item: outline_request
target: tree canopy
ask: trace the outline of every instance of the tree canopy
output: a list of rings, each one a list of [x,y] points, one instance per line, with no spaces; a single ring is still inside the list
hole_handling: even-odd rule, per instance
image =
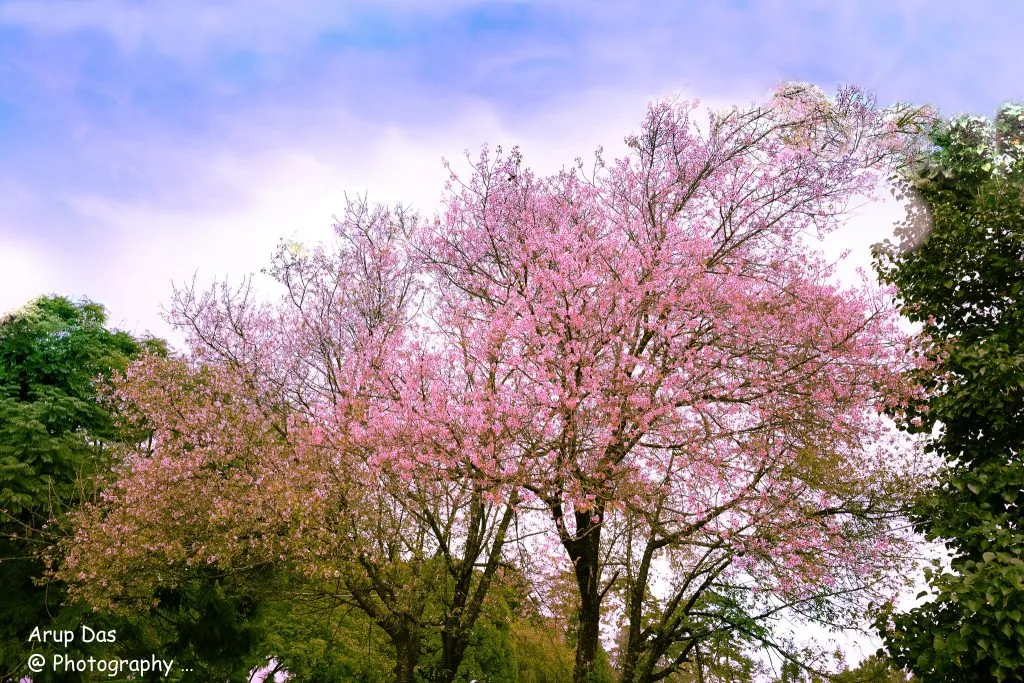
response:
[[[96,381],[122,370],[145,349],[160,351],[160,341],[136,338],[126,332],[108,329],[106,309],[94,302],[51,296],[38,298],[0,319],[0,585],[4,585],[4,597],[0,604],[0,678],[5,680],[24,664],[25,637],[34,626],[46,626],[59,612],[63,593],[59,585],[41,586],[36,583],[45,576],[41,553],[60,537],[63,514],[91,498],[111,465],[110,445],[133,437],[120,431],[110,406],[101,401]]]
[[[1024,531],[1021,514],[1024,492],[1024,144],[1024,108],[1018,105],[1003,106],[994,122],[975,116],[956,117],[933,130],[933,149],[905,176],[904,190],[918,200],[896,243],[879,249],[876,263],[882,279],[897,286],[903,314],[922,325],[929,363],[914,373],[929,397],[898,415],[907,430],[928,436],[926,449],[946,464],[931,494],[916,506],[913,517],[916,527],[930,539],[942,542],[952,555],[948,572],[936,564],[929,576],[930,602],[880,623],[890,655],[924,681],[1019,681],[1024,674]]]

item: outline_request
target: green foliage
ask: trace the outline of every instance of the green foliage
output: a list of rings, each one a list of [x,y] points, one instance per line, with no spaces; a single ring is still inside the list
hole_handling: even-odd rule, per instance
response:
[[[470,645],[459,668],[459,677],[455,680],[469,680],[476,679],[481,683],[518,683],[516,655],[510,636],[509,624],[487,620],[482,620],[476,624],[472,632]]]
[[[832,683],[914,683],[917,679],[898,669],[887,657],[875,654],[865,659],[857,668],[839,673],[831,678]]]
[[[347,681],[382,682],[392,680],[395,651],[385,634],[361,612],[337,600],[327,586],[318,586],[308,580],[278,577],[285,582],[263,593],[266,601],[260,612],[261,643],[254,651],[271,654],[295,680],[316,682]],[[574,653],[557,622],[540,617],[516,590],[516,584],[500,573],[498,582],[488,598],[485,610],[473,630],[470,644],[455,681],[476,680],[480,683],[562,683],[572,678]],[[418,674],[421,681],[440,680],[440,637],[425,638]],[[614,679],[605,655],[600,666],[601,681],[609,683]]]
[[[835,674],[810,671],[802,667],[794,660],[785,660],[779,668],[776,683],[916,683],[918,679],[898,668],[887,656],[876,654],[865,659],[855,669],[847,669]]]
[[[567,639],[564,619],[546,618],[539,613],[533,601],[528,598],[529,589],[525,577],[520,573],[507,567],[499,571],[484,603],[484,609],[472,632],[469,645],[455,680],[460,681],[476,680],[480,683],[559,683],[572,680],[575,656],[574,643]],[[424,646],[423,681],[441,680],[439,639],[428,639]],[[606,653],[601,652],[598,664],[598,683],[609,683],[614,679]]]
[[[555,625],[538,619],[517,621],[510,625],[511,640],[515,655],[517,679],[519,683],[558,683],[572,679],[574,660],[574,652],[568,645]]]
[[[156,340],[139,340],[126,333],[107,329],[105,308],[90,301],[75,302],[63,297],[42,297],[0,320],[0,584],[5,592],[0,604],[0,680],[12,675],[25,661],[25,640],[33,627],[77,627],[81,616],[75,612],[61,613],[60,602],[63,592],[59,585],[40,586],[44,568],[40,555],[61,531],[62,514],[95,493],[95,476],[107,470],[111,444],[122,438],[109,407],[98,400],[94,379],[121,369],[144,349],[161,352],[164,346]]]
[[[226,574],[210,568],[159,592],[159,604],[148,611],[133,615],[119,628],[118,657],[145,657],[154,652],[177,662],[178,671],[173,680],[185,683],[214,680],[248,681],[250,672],[273,662],[294,680],[316,683],[343,681],[381,683],[390,680],[394,651],[384,634],[359,612],[337,603],[318,583],[270,568]],[[128,635],[122,644],[121,633]]]
[[[247,680],[249,671],[272,660],[294,680],[315,683],[342,681],[381,683],[392,680],[396,652],[390,639],[359,610],[339,598],[334,587],[281,570],[271,569],[225,574],[210,569],[160,592],[158,606],[118,623],[117,656],[129,658],[158,653],[165,658],[174,658],[180,667],[193,671],[176,674],[175,681]],[[515,587],[503,574],[474,630],[456,680],[484,683],[561,683],[572,678],[574,653],[557,622],[540,617],[516,592]],[[426,682],[440,680],[440,637],[425,637],[417,679]],[[603,653],[599,665],[600,683],[614,681],[609,661]]]
[[[165,657],[175,659],[183,669],[191,669],[182,678],[183,683],[217,680],[247,681],[249,672],[263,660],[258,647],[261,643],[263,625],[260,613],[262,591],[239,585],[237,577],[221,577],[211,571],[202,573],[178,588],[162,591],[158,596],[160,604],[152,620],[164,637],[157,650]]]
[[[383,683],[390,680],[393,667],[393,650],[385,635],[362,613],[349,607],[318,599],[304,598],[293,593],[289,598],[267,605],[263,612],[263,654],[270,654],[287,670],[292,680],[307,681],[311,683],[331,683],[335,681],[358,681],[364,683]]]
[[[897,286],[905,315],[922,324],[931,341],[926,356],[939,364],[920,368],[916,376],[931,398],[897,415],[911,432],[937,435],[928,441],[927,450],[947,461],[935,490],[912,510],[915,527],[930,539],[943,541],[952,553],[951,572],[934,568],[927,576],[933,600],[905,614],[882,615],[878,621],[890,656],[925,681],[1004,681],[1024,678],[1024,532],[1021,514],[1024,492],[1024,187],[1024,108],[1012,104],[1002,109],[994,124],[978,117],[962,117],[935,129],[933,153],[909,174],[906,185],[919,197],[919,208],[903,230],[900,248],[890,246],[876,252],[876,267],[884,280]]]
[[[156,341],[137,341],[125,332],[105,329],[106,316],[101,305],[89,302],[76,303],[62,297],[40,298],[0,321],[0,466],[0,504],[8,516],[34,523],[46,519],[82,497],[82,474],[96,470],[95,463],[107,444],[120,438],[109,408],[98,402],[93,380],[123,367],[146,346],[158,348]]]

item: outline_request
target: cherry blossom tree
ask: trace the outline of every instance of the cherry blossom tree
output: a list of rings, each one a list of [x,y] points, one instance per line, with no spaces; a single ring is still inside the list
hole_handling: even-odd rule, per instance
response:
[[[228,570],[275,562],[328,584],[387,633],[396,651],[395,679],[413,681],[424,639],[439,630],[442,654],[437,677],[453,681],[497,571],[517,546],[535,552],[529,577],[539,588],[568,568],[578,590],[575,681],[594,679],[602,625],[618,618],[625,632],[615,661],[623,681],[659,681],[705,656],[722,637],[776,645],[767,623],[783,608],[826,619],[831,609],[890,597],[904,571],[907,539],[892,517],[915,486],[917,472],[887,445],[880,408],[915,400],[901,376],[911,359],[887,298],[871,289],[843,290],[805,238],[835,228],[852,197],[872,191],[881,176],[912,154],[925,112],[904,107],[881,111],[857,88],[841,89],[834,100],[808,86],[784,86],[766,105],[715,112],[698,126],[695,103],[661,102],[651,106],[627,157],[606,167],[599,151],[589,176],[581,165],[548,178],[536,178],[518,153],[483,152],[465,183],[453,173],[442,213],[426,226],[410,213],[350,204],[334,251],[283,245],[269,272],[286,290],[279,303],[260,305],[249,290],[179,291],[170,317],[190,334],[188,358],[137,363],[118,385],[119,398],[155,429],[152,446],[132,453],[103,502],[87,511],[60,573],[91,601],[152,598],[154,587],[204,563]]]
[[[454,679],[498,568],[515,507],[510,500],[492,496],[494,484],[464,472],[449,453],[476,448],[476,436],[458,428],[459,377],[435,367],[417,348],[411,316],[418,294],[416,257],[410,247],[418,219],[399,207],[394,212],[353,200],[337,230],[340,243],[333,252],[283,244],[268,273],[284,286],[284,297],[276,304],[260,304],[249,285],[233,290],[224,285],[202,294],[191,287],[177,292],[170,319],[188,335],[189,357],[165,360],[153,356],[131,367],[116,385],[115,396],[136,420],[154,430],[150,444],[129,454],[117,483],[81,520],[78,536],[68,545],[62,572],[78,585],[79,594],[97,607],[151,603],[160,586],[175,585],[205,565],[230,573],[270,564],[308,577],[340,603],[362,610],[389,638],[396,651],[395,680],[413,681],[426,637],[439,630],[441,655],[436,680]]]
[[[784,87],[767,106],[712,113],[703,129],[692,119],[696,104],[662,102],[651,107],[639,135],[626,138],[634,154],[606,169],[599,152],[594,173],[588,179],[581,164],[550,179],[534,178],[519,156],[483,153],[430,235],[427,258],[439,283],[438,320],[454,362],[461,362],[501,405],[481,401],[481,420],[511,425],[521,444],[514,457],[478,464],[496,481],[515,476],[530,499],[545,509],[575,574],[580,600],[575,681],[588,681],[595,670],[604,597],[620,585],[629,632],[620,663],[623,680],[659,680],[692,658],[709,632],[742,629],[740,620],[708,612],[707,601],[728,578],[795,605],[826,586],[839,596],[902,571],[902,538],[887,518],[900,502],[899,465],[882,450],[879,403],[909,399],[899,379],[906,344],[887,302],[867,292],[842,292],[802,238],[809,229],[832,230],[853,194],[869,192],[880,175],[911,152],[925,113],[904,108],[882,113],[858,89],[844,89],[832,102],[810,87]],[[670,565],[668,594],[650,611],[652,574],[658,557]],[[618,560],[604,532],[626,514]]]

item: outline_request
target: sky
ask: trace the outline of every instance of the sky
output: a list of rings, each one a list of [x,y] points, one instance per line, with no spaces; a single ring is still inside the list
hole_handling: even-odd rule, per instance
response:
[[[845,3],[805,0],[638,2],[428,0],[318,1],[0,0],[0,313],[45,292],[88,297],[107,305],[114,325],[139,333],[169,334],[160,312],[170,299],[173,284],[240,278],[263,267],[280,239],[330,240],[333,216],[342,214],[345,194],[366,194],[371,202],[405,202],[431,217],[443,195],[443,156],[468,172],[463,153],[488,145],[520,146],[529,165],[540,174],[553,173],[603,144],[608,159],[624,154],[623,137],[637,130],[648,101],[678,94],[715,107],[761,100],[781,80],[806,80],[832,92],[838,84],[855,83],[874,92],[883,106],[898,101],[935,105],[944,113],[993,113],[1000,102],[1024,96],[1017,66],[1024,4],[1008,2],[872,1]],[[883,203],[866,206],[837,238],[865,265],[869,246],[889,231],[900,207]]]

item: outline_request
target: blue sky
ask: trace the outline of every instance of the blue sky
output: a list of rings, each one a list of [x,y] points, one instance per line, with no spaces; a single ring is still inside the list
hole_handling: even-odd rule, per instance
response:
[[[603,144],[611,157],[623,152],[622,137],[636,129],[648,100],[678,92],[713,106],[761,99],[778,80],[810,80],[830,92],[840,83],[857,83],[874,91],[882,105],[898,101],[935,104],[944,113],[992,113],[1001,101],[1024,98],[1019,49],[1024,4],[1012,2],[813,2],[809,0],[654,2],[379,0],[375,2],[229,1],[0,0],[0,275],[0,312],[48,291],[90,297],[109,306],[115,324],[167,334],[158,312],[170,298],[170,283],[258,272],[280,238],[329,239],[332,215],[343,211],[343,192],[367,192],[372,201],[407,201],[431,215],[445,183],[441,156],[454,160],[483,144],[521,145],[528,163],[540,173],[552,172]],[[869,208],[842,237],[861,257],[890,219],[881,206]]]

